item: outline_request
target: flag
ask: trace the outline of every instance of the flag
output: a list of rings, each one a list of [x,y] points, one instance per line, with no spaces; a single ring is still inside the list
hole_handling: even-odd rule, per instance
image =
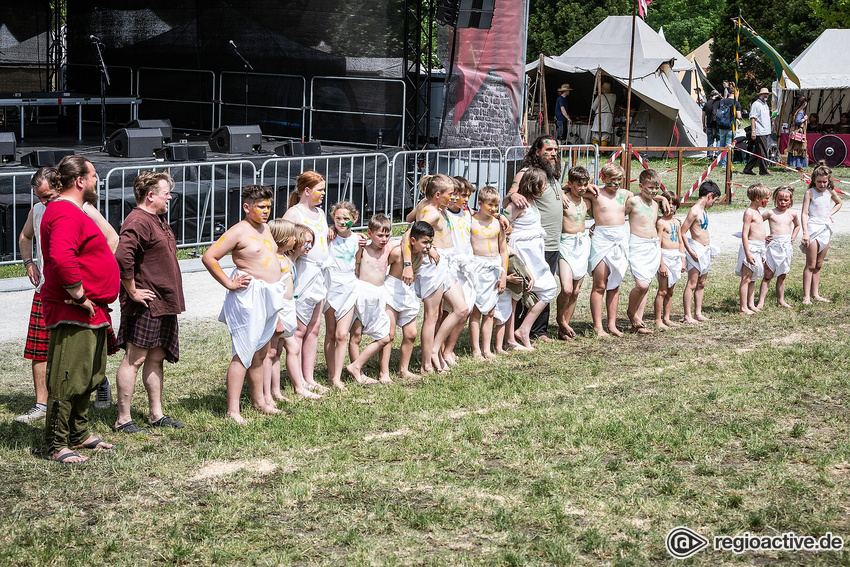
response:
[[[739,29],[745,35],[769,58],[773,65],[779,84],[782,88],[786,87],[785,80],[783,76],[783,70],[788,78],[800,88],[800,80],[781,55],[755,31],[745,25],[739,20]]]
[[[653,0],[639,0],[638,5],[639,3],[639,16],[645,20],[648,6],[652,1]]]

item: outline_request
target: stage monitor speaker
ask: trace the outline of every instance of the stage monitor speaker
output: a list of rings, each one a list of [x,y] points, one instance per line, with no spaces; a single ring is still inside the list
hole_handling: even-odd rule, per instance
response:
[[[285,143],[276,147],[274,151],[276,155],[283,156],[300,156],[304,155],[304,145],[302,142],[294,141],[286,141]]]
[[[75,150],[36,150],[28,154],[23,155],[21,159],[21,164],[28,167],[38,168],[43,167],[53,167],[65,157],[71,155],[75,155]]]
[[[320,155],[322,152],[321,145],[321,141],[311,141],[309,142],[304,142],[303,147],[304,151],[304,155]]]
[[[213,132],[209,139],[209,143],[210,149],[214,152],[232,154],[258,152],[262,147],[262,133],[259,125],[235,126],[228,125],[220,128]]]
[[[159,128],[162,133],[162,137],[165,143],[171,142],[173,134],[173,128],[170,119],[137,119],[139,120],[134,120],[127,125],[127,128]]]
[[[154,153],[157,159],[163,159],[170,162],[189,161],[206,161],[206,146],[182,144],[170,144]]]
[[[137,158],[150,158],[154,156],[154,152],[164,146],[161,132],[159,128],[123,128],[113,132],[106,144],[106,149],[110,156],[114,157]]]
[[[16,138],[14,132],[0,132],[0,163],[13,163],[16,159]]]

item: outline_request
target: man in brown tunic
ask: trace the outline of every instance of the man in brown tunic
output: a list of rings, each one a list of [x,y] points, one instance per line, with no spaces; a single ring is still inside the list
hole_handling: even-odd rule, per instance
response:
[[[182,428],[184,424],[164,414],[161,405],[163,381],[163,359],[175,364],[179,357],[178,330],[177,315],[185,310],[181,274],[176,255],[176,242],[175,237],[164,216],[168,209],[174,182],[166,172],[140,172],[134,183],[134,194],[138,205],[128,215],[122,225],[116,257],[119,266],[122,288],[120,292],[121,322],[118,335],[118,345],[125,348],[125,355],[117,371],[117,399],[118,413],[113,430],[125,433],[142,433],[147,431],[139,426],[131,419],[131,402],[137,374],[141,368],[143,383],[148,394],[149,408],[148,426]]]

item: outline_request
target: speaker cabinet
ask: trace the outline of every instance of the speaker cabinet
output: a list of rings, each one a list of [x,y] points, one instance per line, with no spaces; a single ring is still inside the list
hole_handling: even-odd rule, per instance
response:
[[[66,156],[75,155],[75,150],[36,150],[23,156],[20,161],[23,166],[35,168],[46,167],[53,167]]]
[[[276,155],[283,156],[294,156],[315,155],[319,155],[322,153],[321,148],[321,142],[317,141],[306,142],[288,141],[283,144],[276,147],[274,151]]]
[[[0,132],[0,163],[10,163],[16,161],[16,138],[14,132]]]
[[[169,119],[139,119],[131,122],[127,125],[127,128],[159,128],[162,134],[162,137],[165,143],[171,143],[173,131],[172,125]]]
[[[149,158],[153,157],[156,150],[161,149],[164,145],[161,131],[157,128],[125,128],[114,131],[107,142],[106,148],[109,155],[113,157],[136,158]]]
[[[157,159],[163,159],[170,162],[191,161],[205,161],[207,152],[205,146],[183,144],[170,144],[154,153]]]
[[[304,145],[304,155],[320,155],[322,152],[321,145],[321,141],[311,141],[309,142],[304,142],[303,147]]]
[[[257,152],[262,149],[262,133],[259,125],[235,126],[223,126],[214,132],[209,139],[209,144],[211,151],[219,153],[235,154]]]

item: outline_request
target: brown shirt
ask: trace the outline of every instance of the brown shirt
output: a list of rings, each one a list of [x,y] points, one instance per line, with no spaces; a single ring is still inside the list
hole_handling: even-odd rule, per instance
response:
[[[185,310],[181,273],[176,255],[176,239],[170,227],[163,217],[149,213],[137,207],[128,214],[121,227],[119,242],[115,255],[119,266],[121,280],[134,279],[137,288],[151,289],[157,298],[149,302],[150,313],[154,318],[163,315],[177,315]],[[119,298],[122,314],[136,315],[145,311],[144,304],[132,301],[122,285]]]

